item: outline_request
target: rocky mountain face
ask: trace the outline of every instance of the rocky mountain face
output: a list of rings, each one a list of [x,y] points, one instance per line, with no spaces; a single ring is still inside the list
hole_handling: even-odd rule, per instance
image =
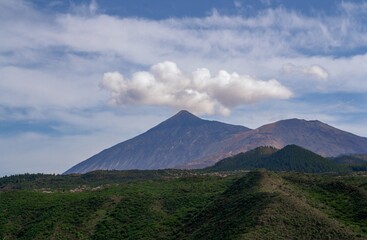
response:
[[[289,120],[284,120],[263,126],[253,131],[249,134],[241,134],[240,144],[249,146],[251,150],[251,143],[260,142],[266,145],[265,143],[271,143],[271,146],[282,148],[286,145],[295,144],[310,150],[324,156],[336,156],[341,154],[367,152],[367,138],[360,137],[350,133],[337,129],[319,121],[310,121],[295,119],[291,119]]]
[[[367,153],[367,138],[358,136],[338,129],[316,120],[309,121],[298,119],[288,119],[265,125],[251,131],[244,132],[237,134],[221,143],[225,153],[228,153],[227,157],[243,152],[246,152],[257,147],[264,146],[271,146],[280,149],[288,145],[294,144],[302,147],[325,157],[338,156],[344,154],[363,153]],[[223,153],[219,158],[212,156],[195,160],[186,164],[190,168],[200,168],[215,164],[220,159],[224,157]]]
[[[217,147],[217,143],[225,140],[239,133],[245,132],[251,130],[245,127],[227,124],[215,121],[210,121],[201,119],[192,114],[187,111],[181,111],[155,127],[140,135],[124,142],[118,144],[97,154],[66,171],[65,174],[76,173],[83,173],[95,170],[101,169],[105,170],[112,169],[124,170],[129,169],[152,169],[175,168],[176,166],[183,165],[187,162],[195,159],[199,159],[209,155],[216,155],[221,156],[221,149]]]
[[[190,168],[203,168],[214,164],[224,158],[232,156],[242,152],[246,152],[260,146],[270,146],[280,149],[287,145],[294,144],[310,150],[323,156],[337,156],[342,154],[367,153],[367,138],[362,137],[337,129],[319,121],[309,121],[297,119],[284,120],[262,126],[254,130],[241,126],[232,125],[214,121],[203,120],[186,111],[181,111],[172,117],[144,133],[136,137],[116,145],[99,153],[69,169],[65,174],[76,173],[83,173],[95,170],[102,170],[115,169],[119,170],[136,169]]]

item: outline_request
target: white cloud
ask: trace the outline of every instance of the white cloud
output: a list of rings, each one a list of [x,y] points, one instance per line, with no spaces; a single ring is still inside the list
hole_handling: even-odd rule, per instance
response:
[[[187,109],[199,114],[213,114],[218,113],[224,115],[229,115],[231,108],[241,105],[257,102],[270,99],[287,99],[292,96],[292,92],[280,84],[277,80],[273,79],[267,81],[259,80],[247,75],[240,75],[235,72],[229,73],[224,70],[219,71],[217,75],[212,76],[209,70],[205,68],[198,69],[190,74],[183,73],[174,62],[167,61],[156,64],[151,67],[149,72],[143,71],[134,73],[131,79],[126,79],[118,72],[106,72],[100,84],[101,87],[111,92],[111,103],[119,105],[142,104],[164,106],[168,106],[178,109]]]
[[[230,123],[236,122],[246,125],[249,120],[255,128],[262,123],[289,117],[310,117],[328,121],[335,111],[325,111],[326,105],[315,109],[314,104],[303,103],[308,107],[301,107],[298,102],[275,100],[290,95],[285,86],[291,89],[297,97],[312,92],[330,93],[344,91],[365,93],[367,89],[366,70],[367,55],[360,50],[367,47],[366,4],[344,2],[340,5],[341,11],[336,15],[330,16],[326,14],[308,16],[281,8],[269,9],[244,16],[227,16],[214,11],[210,16],[199,18],[173,18],[161,20],[138,18],[126,18],[103,14],[94,0],[84,4],[71,6],[71,12],[64,14],[40,10],[32,1],[12,0],[0,0],[0,36],[4,36],[0,42],[0,120],[10,122],[15,121],[57,122],[58,131],[66,135],[73,135],[73,129],[78,129],[87,135],[76,137],[14,137],[10,139],[0,139],[0,146],[2,154],[0,165],[4,166],[5,157],[10,170],[19,173],[31,168],[40,158],[39,170],[50,161],[50,169],[63,161],[77,162],[101,149],[99,139],[104,139],[105,147],[145,130],[172,114],[165,108],[126,107],[118,108],[109,108],[104,105],[109,93],[98,89],[98,80],[106,73],[103,84],[117,104],[149,104],[174,108],[187,108],[199,113],[227,113],[232,109],[233,115],[221,119]],[[141,110],[153,117],[166,112],[156,121],[145,122],[146,117],[124,118],[126,114],[134,115]],[[163,64],[144,72],[137,71],[168,58],[181,67]],[[337,123],[360,132],[348,120],[345,114],[340,114]],[[291,75],[298,74],[327,80],[310,82],[295,78]],[[288,63],[296,64],[291,74],[285,74],[278,71]],[[88,154],[82,154],[78,150],[88,146]],[[199,66],[207,67],[191,72],[185,72]],[[20,153],[14,147],[20,144],[24,150]],[[124,78],[119,72],[113,73],[114,68],[124,73]],[[367,133],[361,122],[361,132]],[[69,167],[70,162],[61,164]],[[265,99],[273,100],[257,103]],[[17,170],[18,165],[25,167]]]
[[[329,74],[327,70],[322,67],[318,65],[314,64],[308,67],[302,66],[297,66],[293,64],[289,63],[282,66],[282,72],[286,74],[299,75],[304,75],[319,78],[317,79],[326,80],[329,76]]]
[[[236,72],[266,79],[285,77],[282,82],[289,86],[290,79],[283,75],[277,76],[281,67],[289,62],[311,69],[300,70],[310,76],[326,78],[326,74],[313,63],[327,70],[332,87],[324,84],[322,90],[337,91],[347,89],[352,92],[367,88],[367,84],[359,84],[365,77],[364,69],[352,64],[354,55],[342,59],[351,70],[354,77],[345,82],[345,74],[335,67],[340,61],[333,52],[361,49],[367,46],[367,32],[361,19],[352,15],[353,11],[357,11],[359,4],[350,5],[348,12],[335,16],[324,16],[312,17],[280,8],[262,11],[250,17],[234,16],[226,16],[216,12],[208,17],[158,20],[138,18],[122,18],[99,13],[91,14],[90,9],[94,9],[94,2],[83,5],[89,14],[59,14],[50,16],[37,11],[28,5],[16,0],[17,6],[9,1],[0,10],[0,32],[7,36],[0,44],[0,51],[8,54],[0,59],[1,64],[38,64],[42,66],[44,59],[52,59],[54,49],[61,49],[61,56],[55,55],[62,62],[65,52],[75,52],[86,54],[85,58],[90,58],[89,54],[111,56],[134,65],[148,66],[166,59],[170,59],[186,69],[192,69],[197,66],[205,66],[213,71],[225,69],[229,72]],[[322,89],[305,84],[299,90],[309,90]],[[19,16],[16,20],[10,16]],[[95,69],[101,63],[96,62]],[[24,14],[16,10],[21,9]],[[304,83],[295,83],[296,86]],[[41,57],[36,57],[41,53]]]

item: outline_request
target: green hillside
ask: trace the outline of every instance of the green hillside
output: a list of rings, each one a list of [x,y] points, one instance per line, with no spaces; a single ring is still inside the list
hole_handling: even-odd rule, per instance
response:
[[[350,169],[353,171],[367,171],[367,154],[354,154],[350,155],[343,155],[336,157],[330,158],[330,160],[349,169]]]
[[[274,171],[285,171],[308,172],[312,173],[331,172],[344,172],[348,169],[335,163],[328,159],[296,145],[288,145],[283,148],[284,149],[278,150],[272,147],[259,147],[245,153],[241,153],[235,156],[221,160],[213,166],[208,168],[214,170],[227,170],[246,169],[248,170],[262,168]]]
[[[277,173],[265,171],[244,172],[238,171],[217,172],[199,171],[161,170],[163,171],[100,171],[83,175],[61,176],[30,174],[0,178],[0,239],[367,239],[367,179],[363,174],[331,175],[321,175],[294,173]]]
[[[334,162],[340,164],[361,165],[359,164],[362,164],[367,163],[367,155],[365,154],[354,154],[350,155],[342,155],[337,157],[329,158]]]
[[[223,192],[234,181],[234,177],[229,176],[225,178],[220,176],[199,175],[195,172],[169,170],[171,171],[160,170],[162,171],[101,171],[80,175],[53,176],[49,175],[23,175],[0,178],[0,239],[172,239],[173,234],[181,227],[183,219],[207,204],[217,195]]]
[[[239,154],[232,157],[226,158],[216,163],[213,167],[209,167],[208,169],[221,170],[227,170],[248,169],[252,169],[259,168],[259,162],[264,158],[268,157],[277,151],[279,150],[273,147],[263,146],[264,147],[259,147],[249,151],[245,153],[239,153]]]

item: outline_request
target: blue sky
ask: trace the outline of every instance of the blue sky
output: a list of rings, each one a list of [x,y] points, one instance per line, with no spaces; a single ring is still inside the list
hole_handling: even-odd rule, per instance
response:
[[[367,93],[367,4],[363,1],[303,1],[285,0],[167,1],[136,0],[132,1],[92,1],[0,0],[0,176],[28,172],[61,173],[73,165],[108,147],[141,133],[182,109],[187,109],[202,117],[255,128],[264,124],[288,118],[316,119],[361,136],[367,136]]]

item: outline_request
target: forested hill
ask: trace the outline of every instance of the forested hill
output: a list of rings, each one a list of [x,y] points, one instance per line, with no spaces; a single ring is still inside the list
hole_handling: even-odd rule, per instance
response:
[[[259,168],[264,168],[269,170],[280,171],[315,172],[313,173],[328,172],[344,172],[348,170],[344,167],[335,163],[334,162],[308,150],[296,145],[288,145],[280,150],[278,150],[272,147],[259,147],[245,153],[241,153],[232,157],[221,160],[213,166],[206,169],[221,170],[228,170],[245,169],[249,170]]]

